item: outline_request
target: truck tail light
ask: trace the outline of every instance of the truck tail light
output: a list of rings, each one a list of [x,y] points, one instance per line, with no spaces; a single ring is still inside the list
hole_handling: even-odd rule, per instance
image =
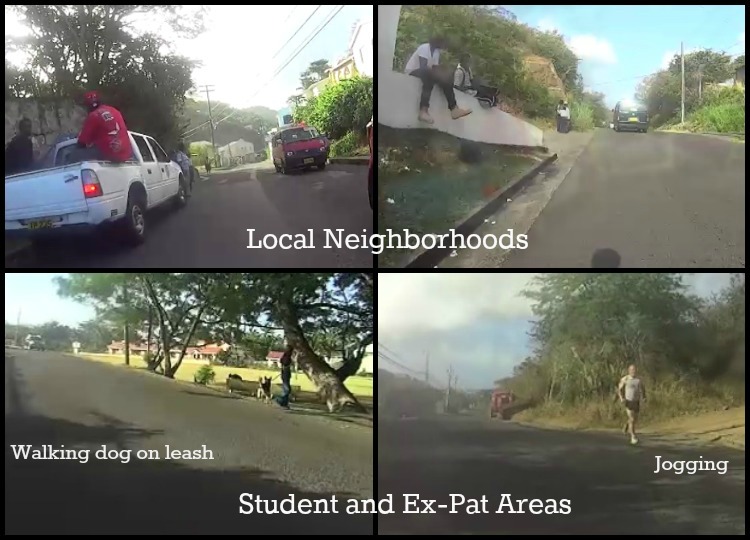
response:
[[[81,173],[83,191],[85,198],[94,198],[104,195],[97,175],[94,170],[87,169],[83,169]]]

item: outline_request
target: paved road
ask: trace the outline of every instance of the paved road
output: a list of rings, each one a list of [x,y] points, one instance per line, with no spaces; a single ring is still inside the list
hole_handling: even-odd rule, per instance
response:
[[[502,234],[513,227],[516,234],[528,232],[528,249],[505,252],[499,249],[462,250],[457,258],[444,266],[523,268],[585,268],[594,265],[593,254],[599,250],[609,250],[605,262],[608,266],[619,259],[619,266],[630,268],[745,268],[745,145],[725,139],[697,135],[665,133],[620,133],[600,128],[570,168],[562,154],[558,173],[567,174],[558,187],[554,172],[538,177],[527,191],[547,204],[540,213],[535,202],[522,194],[494,217],[477,234]],[[544,186],[554,185],[555,190],[550,200]]]
[[[96,237],[63,241],[36,251],[31,257],[22,257],[16,267],[65,268],[143,268],[155,267],[179,269],[198,268],[373,268],[373,256],[369,249],[325,248],[325,229],[344,229],[344,234],[372,234],[372,212],[368,204],[365,167],[350,165],[330,165],[323,171],[315,170],[286,176],[276,173],[265,163],[235,171],[211,174],[209,180],[198,183],[187,207],[177,212],[170,209],[157,210],[151,214],[149,237],[143,246],[127,250],[105,238]],[[255,229],[255,241],[267,234],[275,235],[305,233],[312,228],[315,249],[248,249],[249,239],[247,229]]]
[[[378,498],[394,493],[394,501],[401,501],[401,494],[418,494],[424,499],[437,499],[435,506],[450,503],[449,494],[461,494],[468,498],[487,497],[489,513],[470,515],[465,512],[450,515],[445,508],[436,514],[405,514],[401,512],[379,516],[377,534],[745,534],[745,452],[686,445],[644,439],[639,447],[630,447],[621,436],[549,431],[481,419],[456,418],[447,420],[378,422]],[[512,499],[570,499],[571,513],[564,515],[495,513],[503,494],[510,494]],[[729,460],[729,472],[723,476],[713,472],[699,472],[694,475],[654,474],[657,454],[671,460]]]
[[[373,534],[373,515],[239,515],[240,494],[249,493],[276,500],[292,495],[307,498],[373,497],[373,466],[372,429],[235,398],[156,376],[52,353],[13,351],[15,358],[9,360],[6,349],[5,382],[5,439],[6,443],[5,488],[6,534],[18,533],[55,534],[324,534],[338,533]],[[103,461],[93,459],[84,464],[73,461],[16,461],[10,452],[10,444],[50,445],[72,449],[156,449],[163,458],[164,445],[179,449],[200,449],[204,444],[214,453],[215,460]]]

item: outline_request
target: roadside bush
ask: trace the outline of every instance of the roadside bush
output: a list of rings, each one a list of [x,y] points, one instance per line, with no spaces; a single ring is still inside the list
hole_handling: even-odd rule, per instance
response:
[[[194,376],[194,382],[203,385],[207,385],[213,383],[215,379],[215,373],[212,367],[208,365],[204,365],[198,370]]]
[[[302,121],[328,134],[331,139],[339,139],[345,137],[349,132],[364,133],[367,124],[373,116],[373,79],[366,77],[356,77],[351,79],[347,79],[326,88],[319,96],[308,99],[306,103],[294,109],[294,121]]]
[[[745,92],[743,87],[723,87],[721,88],[710,88],[706,91],[701,107],[692,113],[688,118],[689,128],[695,131],[705,131],[723,133],[745,133]]]
[[[359,146],[358,136],[353,132],[349,132],[341,138],[335,141],[331,144],[330,153],[331,157],[351,156],[354,155]]]
[[[570,105],[572,128],[577,131],[586,131],[594,128],[594,111],[591,105],[585,102],[572,102]]]

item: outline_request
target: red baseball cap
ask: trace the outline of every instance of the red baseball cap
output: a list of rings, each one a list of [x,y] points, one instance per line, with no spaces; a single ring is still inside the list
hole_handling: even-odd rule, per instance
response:
[[[90,107],[100,103],[100,97],[98,91],[89,91],[84,94],[84,101],[86,105]]]

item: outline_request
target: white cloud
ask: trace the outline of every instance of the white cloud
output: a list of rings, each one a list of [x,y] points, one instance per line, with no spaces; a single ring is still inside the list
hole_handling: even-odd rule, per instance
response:
[[[568,41],[568,44],[572,51],[582,60],[589,60],[609,64],[615,64],[617,61],[612,45],[606,40],[592,35],[579,35],[571,37]]]
[[[445,331],[490,318],[526,318],[531,315],[530,302],[518,294],[528,283],[533,274],[474,275],[470,274],[433,275],[425,274],[382,274],[378,275],[378,330],[385,340],[396,339],[416,331]]]

